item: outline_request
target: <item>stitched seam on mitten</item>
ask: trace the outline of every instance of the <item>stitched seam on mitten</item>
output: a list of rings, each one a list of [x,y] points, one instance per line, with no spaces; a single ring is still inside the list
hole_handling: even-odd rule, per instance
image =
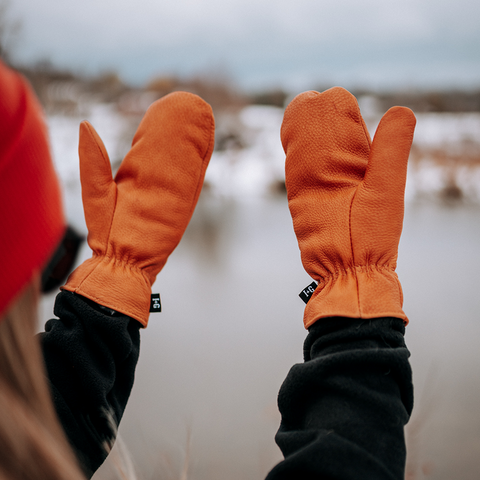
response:
[[[354,266],[355,264],[355,258],[353,245],[352,230],[352,214],[353,204],[358,191],[358,187],[357,187],[351,201],[349,212],[349,233],[351,252],[351,256]],[[357,277],[356,273],[356,269],[353,269],[352,272],[355,278],[357,298],[359,312],[361,313],[360,297],[359,286]]]
[[[203,178],[199,179],[195,193],[193,202],[192,206],[190,210],[189,219],[192,216],[195,209],[200,192],[203,186],[203,180],[206,169],[202,169],[204,164],[207,156],[210,151],[210,147],[214,138],[214,132],[211,131],[213,120],[212,116],[210,119],[210,125],[209,134],[210,136],[207,148],[204,155],[203,154],[201,170],[203,171]],[[202,177],[202,171],[200,173],[200,177]]]

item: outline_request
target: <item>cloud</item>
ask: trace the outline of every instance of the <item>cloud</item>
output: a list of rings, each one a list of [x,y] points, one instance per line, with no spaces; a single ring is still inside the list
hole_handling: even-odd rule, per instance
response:
[[[446,1],[442,0],[405,0],[401,2],[390,0],[338,0],[334,2],[313,0],[177,0],[173,2],[159,2],[152,0],[84,0],[78,3],[71,0],[15,0],[15,11],[24,22],[24,41],[19,53],[21,58],[29,59],[47,55],[66,65],[89,69],[115,67],[131,78],[145,79],[157,69],[168,69],[186,72],[214,63],[224,63],[243,80],[270,76],[270,81],[283,81],[287,78],[321,75],[342,76],[350,68],[351,77],[357,75],[362,64],[371,64],[372,70],[388,73],[385,69],[416,69],[418,77],[426,75],[418,69],[430,69],[433,81],[436,74],[433,64],[451,61],[454,66],[460,55],[470,78],[480,62],[480,2],[469,0]],[[462,70],[455,73],[461,82]]]

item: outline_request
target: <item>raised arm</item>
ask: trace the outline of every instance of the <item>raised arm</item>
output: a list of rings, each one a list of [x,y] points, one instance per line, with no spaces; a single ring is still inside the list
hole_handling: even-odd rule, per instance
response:
[[[269,473],[268,479],[404,479],[405,457],[404,426],[408,421],[413,405],[413,393],[409,355],[403,337],[407,318],[402,309],[403,297],[400,283],[395,272],[398,247],[403,223],[406,170],[416,119],[408,108],[394,107],[383,116],[372,143],[354,96],[342,88],[334,88],[322,93],[307,92],[296,97],[286,109],[281,134],[286,156],[286,183],[290,210],[304,268],[318,284],[305,309],[304,324],[309,331],[304,350],[305,363],[293,367],[280,390],[279,403],[282,420],[276,439],[286,458]]]
[[[99,136],[88,122],[81,123],[79,148],[82,196],[92,256],[73,272],[57,298],[55,312],[59,319],[48,321],[43,338],[44,355],[58,414],[86,474],[90,477],[104,460],[115,438],[116,431],[132,388],[140,344],[139,329],[147,326],[151,303],[151,288],[158,274],[179,242],[194,211],[214,144],[214,122],[211,107],[195,94],[176,92],[160,99],[149,108],[134,137],[132,146],[114,179],[107,152]]]

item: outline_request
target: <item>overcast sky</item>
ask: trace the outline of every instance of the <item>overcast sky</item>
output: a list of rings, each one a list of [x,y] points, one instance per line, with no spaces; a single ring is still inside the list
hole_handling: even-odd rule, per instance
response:
[[[317,84],[339,84],[347,87],[364,86],[379,88],[421,86],[445,86],[468,87],[480,86],[480,0],[300,0],[13,0],[9,13],[22,21],[22,31],[16,54],[23,62],[47,57],[59,65],[92,71],[115,69],[127,80],[141,84],[156,75],[169,74],[189,75],[196,73],[227,71],[245,88],[258,89],[269,86],[283,86],[289,88],[310,88]]]

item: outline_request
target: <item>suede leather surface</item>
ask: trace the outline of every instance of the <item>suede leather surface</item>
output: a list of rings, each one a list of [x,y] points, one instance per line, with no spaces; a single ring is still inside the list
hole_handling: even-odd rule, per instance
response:
[[[88,122],[83,122],[80,127],[79,153],[83,203],[88,231],[88,242],[94,255],[72,273],[63,289],[74,292],[138,320],[144,327],[148,324],[151,287],[157,275],[181,239],[195,208],[214,145],[214,121],[211,107],[198,96],[184,92],[175,92],[156,101],[147,111],[134,137],[131,150],[124,159],[115,179],[113,179],[108,154],[98,134]]]
[[[416,121],[412,111],[403,107],[393,107],[383,116],[372,143],[355,97],[342,88],[336,87],[321,93],[311,91],[298,95],[286,109],[281,130],[282,143],[286,154],[286,185],[290,210],[304,268],[319,285],[305,309],[304,322],[306,329],[322,318],[337,316],[357,318],[398,317],[409,323],[402,309],[403,299],[401,285],[395,272],[399,242],[403,224],[405,187],[407,166]]]

